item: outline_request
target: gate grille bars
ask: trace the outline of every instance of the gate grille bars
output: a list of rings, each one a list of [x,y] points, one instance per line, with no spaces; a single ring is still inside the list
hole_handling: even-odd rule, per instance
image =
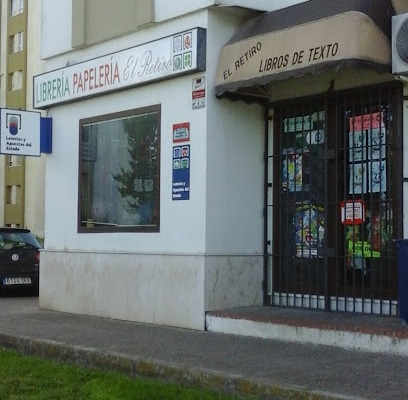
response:
[[[266,181],[265,186],[265,303],[274,305],[381,314],[397,314],[397,272],[394,239],[402,237],[402,90],[399,84],[388,84],[277,103],[265,112],[266,147],[265,168]]]

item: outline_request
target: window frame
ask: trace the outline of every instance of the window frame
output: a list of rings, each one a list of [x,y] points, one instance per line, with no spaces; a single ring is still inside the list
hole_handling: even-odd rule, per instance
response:
[[[23,87],[23,71],[21,70],[16,70],[9,74],[10,81],[9,82],[9,91],[14,92],[22,89]]]
[[[13,35],[9,36],[9,44],[8,42],[9,50],[9,54],[16,54],[22,52],[24,49],[24,33],[25,32],[22,31],[18,32]]]
[[[16,5],[17,7],[17,0],[10,0],[10,17],[12,18],[16,16],[17,14],[18,16]]]
[[[16,17],[24,12],[24,0],[10,0],[10,10],[9,14],[10,18]]]
[[[77,211],[77,233],[95,233],[118,232],[129,232],[154,233],[160,231],[160,183],[160,170],[161,156],[160,152],[161,142],[161,105],[158,104],[149,106],[91,117],[79,120],[78,141],[78,188]],[[82,149],[81,145],[82,139],[83,126],[86,125],[106,122],[127,117],[142,115],[149,113],[157,113],[157,164],[156,169],[157,183],[154,210],[156,221],[154,225],[127,225],[105,226],[96,227],[94,226],[82,226],[81,219],[81,201],[82,171],[82,159],[81,155]]]
[[[19,32],[17,38],[17,51],[15,52],[19,52],[23,51],[24,47],[24,32]]]

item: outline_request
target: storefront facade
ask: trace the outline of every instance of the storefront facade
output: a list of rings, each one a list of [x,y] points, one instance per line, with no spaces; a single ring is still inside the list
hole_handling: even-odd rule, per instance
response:
[[[349,10],[325,8],[327,15],[319,16],[320,6],[303,22],[302,4],[329,3],[325,0],[315,0],[294,5],[288,12],[301,18],[285,20],[279,10],[251,19],[248,12],[204,8],[112,40],[67,53],[61,51],[48,59],[47,72],[34,78],[34,105],[53,119],[53,153],[47,157],[45,247],[41,255],[40,306],[47,309],[204,330],[206,311],[263,304],[396,314],[397,310],[395,251],[392,240],[403,235],[403,192],[402,165],[403,85],[390,73],[391,47],[386,31],[394,12],[390,1],[376,1],[375,16],[367,3],[346,0]],[[362,31],[361,41],[351,40]],[[352,9],[364,3],[364,10]],[[296,25],[310,27],[297,31]],[[289,30],[296,35],[291,41]]]
[[[262,303],[263,257],[262,253],[263,229],[262,207],[263,203],[263,131],[262,106],[219,102],[212,92],[220,49],[238,27],[242,17],[226,12],[202,10],[180,18],[86,49],[52,57],[47,62],[47,73],[35,77],[35,107],[48,110],[47,116],[53,119],[53,153],[47,157],[46,192],[46,246],[41,255],[40,306],[46,309],[198,329],[205,329],[205,312],[209,310]],[[183,53],[178,65],[175,57]],[[140,83],[143,72],[146,79]]]
[[[345,1],[333,8],[331,2],[325,0],[301,4],[254,18],[241,28],[224,47],[220,63],[216,89],[218,96],[265,104],[266,165],[265,198],[265,304],[342,311],[398,315],[398,279],[395,240],[404,236],[403,215],[403,83],[391,73],[391,20],[395,11],[391,2],[384,1],[368,2]],[[309,7],[313,3],[319,7]]]

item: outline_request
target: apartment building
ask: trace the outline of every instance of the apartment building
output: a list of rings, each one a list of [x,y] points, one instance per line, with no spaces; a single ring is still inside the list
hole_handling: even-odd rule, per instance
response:
[[[1,48],[0,52],[1,68],[1,79],[0,104],[1,108],[24,110],[32,110],[32,76],[39,74],[43,65],[39,56],[41,24],[39,23],[41,16],[41,2],[22,0],[2,0],[1,5]],[[15,154],[0,155],[0,198],[3,199],[0,209],[0,220],[2,225],[9,226],[26,227],[32,230],[39,237],[44,238],[45,170],[45,157],[28,157]]]
[[[224,1],[196,0],[191,2],[158,0],[145,1],[42,0],[41,56],[46,71],[33,77],[33,106],[53,119],[53,153],[46,156],[45,247],[41,257],[40,306],[47,309],[204,330],[206,311],[254,305],[271,305],[392,315],[398,313],[398,275],[394,240],[406,235],[403,159],[403,134],[406,118],[404,74],[392,74],[392,17],[408,12],[405,2],[386,0],[343,0],[334,6],[331,0],[287,1]]]

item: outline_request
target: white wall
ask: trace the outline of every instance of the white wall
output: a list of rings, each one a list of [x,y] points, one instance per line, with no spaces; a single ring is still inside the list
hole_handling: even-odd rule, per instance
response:
[[[47,249],[62,249],[110,250],[113,246],[116,251],[174,253],[183,252],[204,253],[204,244],[205,212],[197,214],[196,210],[205,210],[205,171],[202,167],[205,163],[205,111],[201,110],[193,112],[191,108],[191,98],[192,76],[189,76],[120,92],[51,109],[49,114],[53,119],[54,138],[52,155],[48,156],[47,169],[47,212],[46,219]],[[79,119],[147,106],[161,103],[161,211],[160,224],[161,228],[159,233],[140,234],[119,233],[113,234],[77,234],[77,227],[78,171]],[[176,123],[190,121],[191,137],[191,196],[189,201],[172,201],[172,125]]]
[[[41,48],[41,58],[46,59],[72,51],[71,40],[72,0],[41,0],[42,8],[48,11],[43,16],[41,22],[42,37]],[[212,6],[225,7],[236,6],[261,11],[271,11],[306,1],[308,0],[223,0],[219,1],[213,0],[195,0],[187,2],[184,0],[173,0],[171,3],[167,0],[155,0],[155,23],[161,23],[180,16],[184,16]]]
[[[114,235],[116,251],[182,253],[258,254],[262,253],[263,157],[263,130],[262,109],[258,106],[249,106],[243,103],[216,99],[213,91],[219,53],[224,43],[236,27],[232,17],[212,12],[213,25],[208,27],[207,84],[206,108],[192,111],[191,96],[192,78],[204,75],[199,73],[189,76],[169,80],[57,107],[50,108],[48,115],[53,118],[53,154],[47,156],[47,182],[46,225],[48,249],[78,249],[96,251],[104,251],[112,249],[112,234],[77,234],[77,211],[78,185],[77,181],[79,133],[79,119],[160,103],[162,108],[161,133],[161,229],[159,233],[139,234],[118,233]],[[171,131],[173,123],[190,122],[191,136],[191,189],[189,201],[171,201],[172,167],[172,142]],[[170,23],[164,24],[153,32],[160,37],[196,26],[204,26],[204,13],[200,16],[188,16],[170,29]],[[105,54],[116,51],[118,42],[105,43]],[[152,28],[141,33],[142,37],[152,38]],[[124,45],[139,40],[129,37]],[[86,52],[82,51],[81,58],[86,58]],[[70,214],[70,219],[61,217]],[[59,62],[65,61],[63,56]]]
[[[204,264],[201,256],[175,256],[153,255],[148,256],[120,253],[66,252],[62,251],[44,251],[41,256],[40,293],[39,302],[41,308],[65,312],[181,327],[203,330],[205,325],[204,306]]]
[[[41,24],[41,58],[46,59],[54,55],[64,53],[71,50],[71,37],[72,15],[72,0],[41,0],[41,9],[47,11],[42,13]]]
[[[204,329],[205,319],[204,272],[206,197],[206,109],[192,110],[192,79],[199,73],[56,107],[50,108],[49,116],[53,118],[53,153],[47,157],[46,180],[46,236],[45,249],[41,256],[40,293],[40,307],[47,309],[198,329]],[[77,233],[79,119],[147,106],[161,103],[160,233]],[[63,65],[67,59],[91,59],[96,53],[105,54],[143,42],[156,39],[194,27],[206,25],[206,13],[202,15],[190,16],[176,22],[163,24],[114,42],[106,42],[103,49],[99,46],[70,55],[62,56],[52,61],[50,65]],[[181,122],[190,122],[191,136],[190,201],[172,201],[172,125]]]
[[[272,11],[309,0],[227,0],[196,0],[188,2],[184,0],[172,0],[170,8],[168,0],[155,0],[155,20],[158,22],[177,17],[177,16],[190,13],[202,9],[213,6],[222,8],[225,7],[237,7],[246,8],[259,11]]]
[[[273,11],[310,0],[276,0],[272,1],[268,0],[222,0],[214,2],[223,6],[236,6],[254,9],[264,11]]]
[[[234,20],[233,16],[214,11],[210,13],[208,32],[208,48],[214,50],[208,52],[207,66],[216,66],[207,70],[208,88],[208,115],[207,144],[207,216],[206,251],[211,254],[261,254],[263,250],[262,246],[263,218],[262,212],[263,206],[263,157],[264,135],[263,108],[258,105],[249,105],[241,101],[219,100],[214,96],[215,77],[222,45],[226,42],[237,28],[238,20]]]
[[[47,157],[46,180],[46,245],[41,259],[40,304],[42,308],[200,329],[204,329],[205,310],[262,304],[262,269],[263,123],[261,108],[214,98],[214,82],[221,48],[235,30],[239,22],[233,15],[225,13],[210,15],[205,11],[161,24],[114,41],[48,60],[47,71],[74,61],[85,60],[166,36],[197,26],[207,28],[207,71],[50,108],[49,116],[53,118],[53,153]],[[79,119],[146,106],[161,103],[160,233],[77,233]],[[181,122],[190,122],[190,201],[172,201],[172,125]],[[192,78],[206,76],[206,108],[192,110]]]

